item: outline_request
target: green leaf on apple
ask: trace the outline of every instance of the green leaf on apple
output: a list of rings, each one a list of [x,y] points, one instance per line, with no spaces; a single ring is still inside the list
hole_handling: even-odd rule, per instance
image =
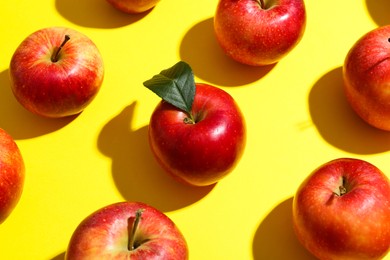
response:
[[[146,87],[152,91],[160,97],[167,102],[180,109],[190,114],[195,95],[196,86],[195,84],[193,72],[191,68],[185,61],[180,61],[172,67],[162,71],[148,80],[143,83],[145,87]]]

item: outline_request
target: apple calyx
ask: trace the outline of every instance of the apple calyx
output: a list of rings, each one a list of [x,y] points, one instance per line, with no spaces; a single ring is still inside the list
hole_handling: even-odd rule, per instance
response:
[[[144,209],[138,209],[135,214],[135,218],[132,217],[128,219],[129,224],[130,223],[132,222],[131,229],[129,228],[129,229],[128,250],[131,251],[135,250],[141,243],[137,243],[135,240],[135,235],[138,228],[139,223],[141,219]],[[128,226],[130,227],[130,225]]]
[[[143,85],[152,91],[164,100],[182,111],[186,112],[187,116],[183,121],[186,124],[194,124],[200,119],[192,114],[192,105],[195,96],[196,86],[193,72],[191,68],[185,61],[180,61],[172,67],[162,71],[158,74],[154,76],[150,79],[144,82]]]
[[[70,40],[70,36],[69,35],[65,35],[64,41],[61,44],[56,50],[51,57],[51,61],[54,63],[56,63],[59,59],[59,54],[65,44]]]

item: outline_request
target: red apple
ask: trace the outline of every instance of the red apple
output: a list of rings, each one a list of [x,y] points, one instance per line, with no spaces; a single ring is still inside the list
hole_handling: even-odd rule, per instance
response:
[[[155,259],[184,260],[188,259],[188,250],[186,242],[182,234],[172,220],[158,210],[150,206],[140,202],[120,202],[102,208],[93,213],[83,220],[76,229],[71,237],[65,257],[66,260],[97,259],[128,259],[141,260],[146,259],[151,260]]]
[[[344,88],[347,99],[353,109],[364,121],[373,126],[380,129],[390,131],[390,94],[389,90],[390,82],[390,25],[372,30],[361,37],[352,47],[349,51],[345,59],[343,68]]]
[[[36,31],[27,37],[17,48],[10,62],[10,73],[12,90],[17,100],[28,110],[39,115],[52,118],[69,116],[80,113],[93,99],[97,94],[102,83],[104,71],[102,58],[96,46],[88,37],[81,33],[72,29],[60,27],[51,27]]]
[[[293,201],[293,223],[296,234],[299,240],[313,255],[322,260],[341,259],[345,260],[374,259],[381,259],[388,253],[390,246],[390,186],[389,179],[377,167],[363,160],[347,158],[341,158],[326,163],[313,171],[299,187]]]
[[[149,140],[151,149],[160,165],[169,173],[177,179],[185,183],[196,186],[207,186],[215,183],[227,175],[235,166],[242,154],[245,144],[245,126],[243,116],[234,100],[227,92],[213,86],[196,83],[196,93],[192,109],[193,121],[188,114],[168,103],[163,101],[156,107],[151,117],[149,127]]]
[[[25,175],[25,168],[23,159],[19,149],[17,145],[11,136],[7,132],[0,128],[0,223],[4,222],[5,220],[11,213],[18,203],[20,199],[23,190]]]
[[[160,0],[107,0],[109,3],[117,9],[123,12],[131,14],[135,14],[144,12],[154,7]]]
[[[241,63],[249,65],[258,66],[273,64],[277,62],[290,52],[300,41],[305,31],[306,19],[306,15],[305,6],[303,0],[219,0],[214,19],[214,27],[217,40],[224,52],[233,59]]]
[[[172,67],[162,71],[151,79],[144,82],[144,85],[153,91],[163,99],[157,106],[151,116],[149,127],[149,143],[152,151],[159,164],[171,175],[176,179],[184,183],[195,186],[206,186],[214,184],[223,178],[232,171],[238,162],[244,150],[246,138],[245,120],[237,104],[231,95],[219,88],[207,84],[195,83],[194,77],[191,67],[187,63],[180,61]]]

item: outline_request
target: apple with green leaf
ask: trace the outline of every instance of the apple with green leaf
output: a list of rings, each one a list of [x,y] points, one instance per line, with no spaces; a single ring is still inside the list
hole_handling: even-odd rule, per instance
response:
[[[92,101],[100,89],[103,80],[104,72],[103,61],[100,52],[94,43],[85,35],[73,29],[62,27],[50,27],[36,31],[23,40],[13,54],[10,64],[10,69],[11,87],[14,95],[20,104],[30,111],[41,116],[52,118],[64,117],[78,114],[84,110]]]
[[[0,223],[4,222],[7,218],[12,212],[18,203],[21,197],[24,185],[25,173],[25,168],[23,159],[20,151],[17,145],[12,137],[4,130],[0,128]]]
[[[188,248],[184,237],[178,228],[170,218],[166,215],[152,206],[139,202],[118,202],[99,209],[88,216],[79,224],[73,233],[68,246],[65,256],[66,260],[108,259],[157,260],[188,260]]]
[[[223,178],[233,170],[243,154],[246,138],[245,120],[237,104],[231,95],[219,88],[207,84],[195,83],[192,70],[188,63],[181,61],[170,68],[162,71],[150,79],[143,84],[163,99],[157,106],[151,115],[149,127],[149,141],[151,149],[157,161],[168,173],[181,182],[195,186],[205,186],[214,184]]]
[[[136,14],[145,12],[153,8],[160,0],[107,0],[107,2],[117,9],[123,12],[131,14]]]
[[[299,241],[315,256],[319,259],[332,260],[340,259],[345,260],[382,259],[388,252],[390,248],[390,182],[386,175],[375,166],[363,160],[351,158],[340,158],[328,162],[315,169],[302,183],[298,189],[293,201],[293,226]]]
[[[223,51],[234,60],[241,63],[254,66],[262,66],[276,63],[284,57],[300,42],[305,30],[306,24],[306,14],[304,0],[219,0],[214,19],[214,27],[216,38]]]

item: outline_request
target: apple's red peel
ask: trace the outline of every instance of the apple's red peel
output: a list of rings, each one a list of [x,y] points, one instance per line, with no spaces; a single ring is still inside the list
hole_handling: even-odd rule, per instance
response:
[[[69,35],[65,35],[64,41],[62,43],[58,48],[53,54],[51,58],[51,60],[54,64],[55,63],[57,62],[59,58],[59,54],[61,50],[64,46],[70,39],[70,36]]]
[[[136,249],[139,245],[138,246],[135,242],[135,235],[144,210],[145,209],[138,209],[136,212],[135,217],[133,222],[132,220],[131,230],[130,228],[129,235],[128,250],[131,251]],[[131,222],[131,219],[129,219],[129,222]]]
[[[382,63],[389,60],[390,58],[390,57],[386,56],[384,57],[382,57],[384,58],[380,60],[375,63],[370,67],[368,68],[366,72],[369,73],[371,72],[369,71],[375,70],[377,66],[378,66]]]
[[[107,0],[107,2],[113,6],[115,8],[125,13],[132,14],[136,14],[145,12],[155,7],[160,0]]]

